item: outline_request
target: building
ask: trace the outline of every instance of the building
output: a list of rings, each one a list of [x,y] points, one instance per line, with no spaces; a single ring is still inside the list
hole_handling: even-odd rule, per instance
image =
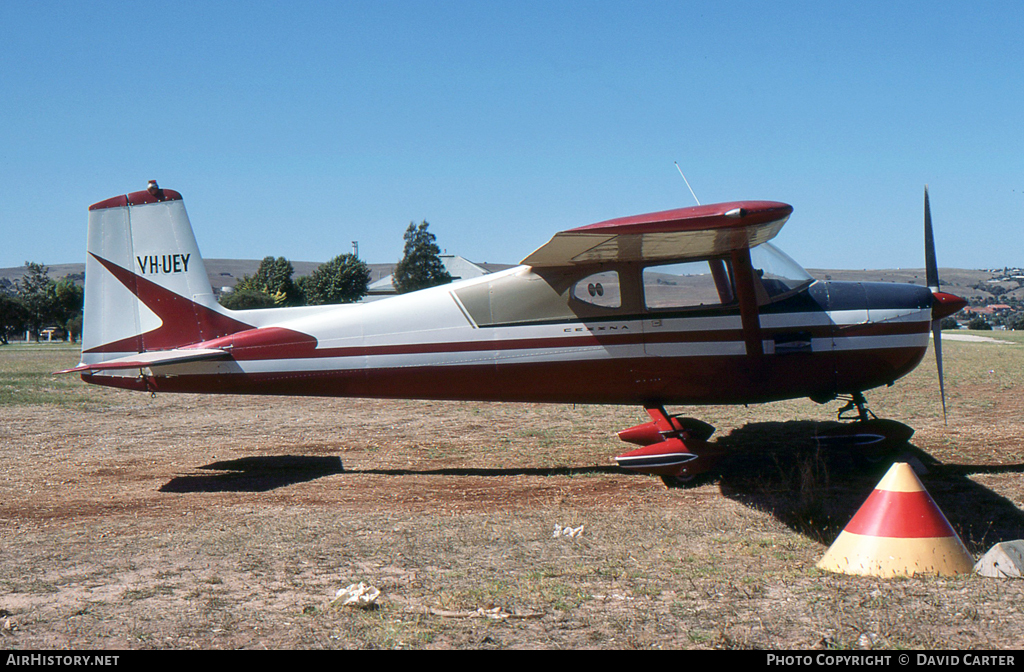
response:
[[[477,277],[512,267],[505,264],[477,264],[457,255],[441,254],[439,258],[453,280],[468,279]],[[383,299],[397,294],[393,282],[393,273],[370,283],[368,290],[368,295],[362,300],[365,302]]]

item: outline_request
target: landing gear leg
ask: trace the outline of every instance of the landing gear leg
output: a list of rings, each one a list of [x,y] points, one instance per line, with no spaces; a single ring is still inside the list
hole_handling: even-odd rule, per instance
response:
[[[846,420],[851,419],[850,411],[856,410],[856,419],[861,422],[865,422],[872,418],[877,419],[877,416],[868,409],[866,400],[862,392],[858,391],[852,394],[850,399],[846,405],[839,409],[836,417],[840,420]]]
[[[638,444],[642,447],[615,457],[620,467],[638,472],[660,476],[668,487],[691,487],[707,479],[721,451],[706,441],[715,430],[712,426],[695,419],[669,415],[659,403],[645,406],[652,421],[619,432],[619,437],[626,442]]]

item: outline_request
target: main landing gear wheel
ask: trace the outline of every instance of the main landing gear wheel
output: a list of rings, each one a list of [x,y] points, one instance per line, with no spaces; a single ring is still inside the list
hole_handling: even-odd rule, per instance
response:
[[[851,396],[847,404],[838,411],[837,420],[853,420],[838,427],[827,431],[815,437],[818,445],[824,448],[840,448],[849,450],[855,461],[864,467],[871,468],[891,459],[895,453],[907,447],[908,443],[915,430],[896,421],[879,418],[867,408],[866,400],[861,392],[855,392]]]
[[[618,433],[621,440],[641,446],[615,458],[620,467],[636,472],[659,476],[669,488],[690,488],[705,482],[721,451],[718,447],[706,442],[714,432],[714,427],[697,419],[678,416],[669,416],[662,405],[653,403],[645,406],[652,421],[629,428]]]
[[[661,479],[667,488],[674,489],[688,489],[701,486],[714,480],[714,474],[706,472],[704,473],[667,476],[661,476]]]

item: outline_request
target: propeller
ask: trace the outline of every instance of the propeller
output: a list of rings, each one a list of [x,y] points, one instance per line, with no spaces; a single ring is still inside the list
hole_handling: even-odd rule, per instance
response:
[[[924,194],[924,226],[925,248],[926,283],[933,296],[932,309],[932,332],[943,412],[944,424],[948,424],[947,419],[947,408],[944,389],[944,384],[941,343],[941,319],[958,311],[968,303],[960,297],[939,291],[939,283],[929,199],[928,188],[926,184]]]

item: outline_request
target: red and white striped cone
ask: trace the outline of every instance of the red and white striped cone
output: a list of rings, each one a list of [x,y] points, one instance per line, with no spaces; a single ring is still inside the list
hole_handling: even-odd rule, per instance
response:
[[[924,573],[948,576],[973,571],[973,558],[907,463],[895,463],[832,545],[817,566],[821,569],[839,573],[884,577],[907,576]]]

